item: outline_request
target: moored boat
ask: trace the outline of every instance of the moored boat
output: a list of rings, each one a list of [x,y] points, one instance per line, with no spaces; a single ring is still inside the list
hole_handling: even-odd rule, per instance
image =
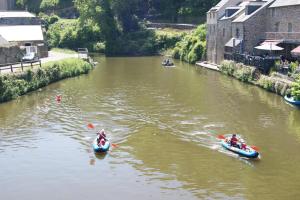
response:
[[[294,99],[294,97],[286,95],[284,98],[287,102],[291,104],[300,106],[300,101]]]
[[[93,142],[93,148],[95,152],[107,152],[109,150],[110,146],[110,142],[107,140],[104,145],[100,145],[100,147],[97,143],[97,137]]]
[[[223,140],[222,139],[221,143],[224,148],[239,155],[243,157],[252,158],[258,158],[259,154],[259,152],[258,152],[251,147],[249,146],[246,147],[246,150],[240,149],[241,148],[231,146],[229,141],[230,141],[230,138],[227,138]]]

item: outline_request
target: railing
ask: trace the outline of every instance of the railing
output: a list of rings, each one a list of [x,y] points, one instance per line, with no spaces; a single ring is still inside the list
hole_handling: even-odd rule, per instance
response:
[[[12,73],[14,69],[21,68],[22,71],[24,71],[24,68],[27,67],[31,66],[31,68],[33,68],[33,64],[35,63],[39,63],[40,68],[41,66],[41,60],[35,60],[31,61],[23,61],[14,63],[10,63],[0,64],[0,74],[1,72],[1,71],[5,70],[9,70],[9,68]]]
[[[237,62],[242,63],[246,65],[253,66],[259,69],[262,73],[267,74],[268,74],[272,66],[273,67],[275,65],[275,61],[281,58],[276,57],[267,57],[255,56],[243,54],[236,53],[230,54],[226,54],[225,52],[224,57],[224,58],[228,60],[232,60]]]
[[[273,40],[277,40],[292,41],[296,41],[300,42],[300,32],[266,32],[265,35],[266,39]]]

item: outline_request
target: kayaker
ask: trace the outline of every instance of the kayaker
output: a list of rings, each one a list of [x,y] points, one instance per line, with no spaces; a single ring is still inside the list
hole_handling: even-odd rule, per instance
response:
[[[242,150],[246,150],[247,148],[247,146],[245,142],[243,141],[245,140],[241,140],[241,148]]]
[[[103,129],[101,130],[97,133],[97,141],[98,145],[103,143],[103,140],[105,145],[105,143],[107,139],[106,140],[106,135],[104,129]]]
[[[232,134],[232,136],[230,140],[230,145],[234,147],[238,147],[238,143],[237,145],[238,140],[236,136],[236,134]]]

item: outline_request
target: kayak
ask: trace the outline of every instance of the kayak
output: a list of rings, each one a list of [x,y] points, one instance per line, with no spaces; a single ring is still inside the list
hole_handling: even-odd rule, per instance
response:
[[[103,146],[101,145],[102,146],[98,146],[97,141],[97,137],[93,142],[93,148],[95,152],[107,152],[109,150],[110,146],[110,142],[107,140]]]
[[[287,95],[283,98],[289,103],[295,105],[300,105],[300,101],[294,100],[295,99],[291,96],[292,97],[288,97]]]
[[[222,140],[221,143],[224,148],[237,154],[243,157],[252,158],[257,158],[259,156],[259,152],[255,151],[254,149],[249,146],[247,146],[246,150],[243,150],[239,148],[231,146],[230,143],[226,142],[226,140]]]

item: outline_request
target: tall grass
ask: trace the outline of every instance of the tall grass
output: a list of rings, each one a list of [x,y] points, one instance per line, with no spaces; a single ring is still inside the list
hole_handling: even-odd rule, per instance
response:
[[[30,69],[26,71],[19,74],[8,74],[0,76],[0,102],[5,102],[16,98],[29,92],[36,90],[49,84],[66,78],[71,77],[77,76],[81,74],[86,74],[92,69],[92,65],[89,63],[80,59],[72,58],[59,61],[46,63],[42,67],[35,70]]]

